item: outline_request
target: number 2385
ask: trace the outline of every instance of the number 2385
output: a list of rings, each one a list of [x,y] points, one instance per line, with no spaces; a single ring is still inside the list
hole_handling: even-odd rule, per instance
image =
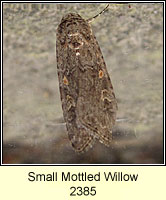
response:
[[[92,196],[96,195],[96,187],[92,186],[94,187],[70,187],[71,192],[70,195],[71,196],[83,196],[81,195],[87,196],[91,195]]]

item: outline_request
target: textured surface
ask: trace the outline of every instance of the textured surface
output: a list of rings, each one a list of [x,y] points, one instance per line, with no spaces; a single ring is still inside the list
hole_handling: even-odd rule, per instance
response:
[[[149,3],[129,4],[111,4],[109,10],[92,22],[91,26],[99,44],[112,82],[118,103],[118,107],[117,118],[122,120],[117,121],[113,129],[113,139],[110,149],[97,142],[94,148],[82,155],[77,155],[73,150],[69,142],[63,118],[58,82],[55,50],[56,34],[56,30],[62,17],[67,13],[76,12],[86,19],[91,18],[105,8],[106,4],[88,4],[84,3],[64,4],[9,4],[3,4],[4,9],[3,12],[3,124],[4,162],[9,163],[162,163],[163,137],[163,9],[162,4],[156,3]]]
[[[91,25],[78,14],[70,13],[63,18],[58,28],[57,33],[56,49],[57,55],[57,64],[61,97],[63,112],[68,132],[72,145],[76,151],[81,152],[88,150],[88,148],[92,146],[96,138],[107,146],[110,146],[112,139],[112,128],[115,123],[116,118],[117,104],[113,90],[113,88],[100,48],[96,39],[92,32]]]

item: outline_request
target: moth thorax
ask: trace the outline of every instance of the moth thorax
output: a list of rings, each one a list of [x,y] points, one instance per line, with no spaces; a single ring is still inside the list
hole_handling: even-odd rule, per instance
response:
[[[83,45],[84,43],[82,35],[79,33],[72,33],[68,34],[68,43],[70,48],[73,49],[80,49]]]

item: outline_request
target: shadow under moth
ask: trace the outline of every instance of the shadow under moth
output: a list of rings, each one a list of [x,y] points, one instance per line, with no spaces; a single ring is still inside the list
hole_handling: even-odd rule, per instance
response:
[[[98,43],[93,33],[90,24],[91,21],[105,10],[106,8],[103,11],[91,19],[87,20],[83,19],[79,14],[74,13],[70,13],[63,17],[57,29],[56,45],[57,65],[60,92],[63,112],[69,138],[73,147],[76,152],[86,152],[94,143],[97,139],[98,141],[109,147],[112,139],[112,128],[116,121],[117,103],[110,78]]]

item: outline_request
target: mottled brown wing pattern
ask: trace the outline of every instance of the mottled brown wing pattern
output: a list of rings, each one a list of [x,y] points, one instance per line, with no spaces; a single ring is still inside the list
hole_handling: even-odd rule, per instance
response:
[[[90,147],[92,147],[96,139],[107,146],[110,145],[112,138],[112,128],[116,119],[117,103],[111,82],[100,48],[96,39],[92,32],[90,24],[79,15],[74,13],[70,13],[62,18],[62,20],[57,29],[56,50],[57,58],[57,66],[61,99],[64,117],[66,124],[69,137],[72,145],[77,152],[84,152]]]

